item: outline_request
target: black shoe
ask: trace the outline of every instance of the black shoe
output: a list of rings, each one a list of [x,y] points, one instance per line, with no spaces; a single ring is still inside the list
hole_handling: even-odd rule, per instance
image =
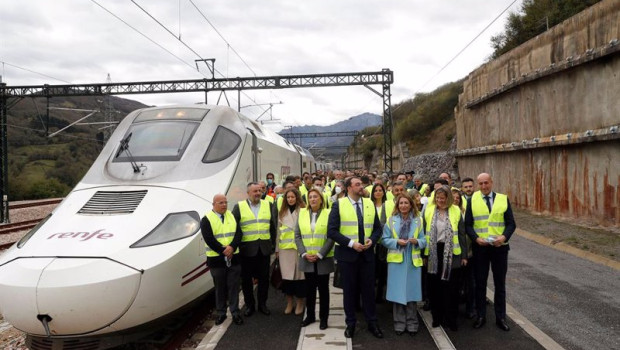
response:
[[[244,312],[244,316],[246,317],[250,317],[251,316],[255,313],[255,309],[254,306],[249,306],[251,307],[246,306],[246,308]]]
[[[258,307],[258,311],[265,315],[270,315],[271,313],[269,309],[268,309],[266,305],[262,305]]]
[[[413,337],[413,336],[417,335],[418,331],[417,330],[415,331],[408,331],[408,334]]]
[[[320,327],[319,325],[320,330],[324,330],[328,328],[328,325],[327,320],[321,320],[320,323]]]
[[[486,322],[486,319],[483,317],[478,317],[474,323],[473,326],[473,328],[478,329],[484,326]]]
[[[383,338],[384,336],[382,330],[377,325],[373,325],[368,327],[368,329],[371,334],[377,338]]]
[[[305,327],[315,322],[315,320],[314,318],[310,318],[308,317],[302,321],[301,326],[301,327]]]
[[[430,304],[429,300],[426,300],[423,306],[423,310],[425,311],[429,311],[430,309]]]
[[[436,328],[440,326],[441,325],[439,321],[437,321],[433,320],[432,323],[432,328]]]
[[[497,322],[496,323],[497,327],[501,329],[501,330],[508,331],[510,330],[510,328],[506,322],[505,319],[499,319],[495,321]]]
[[[397,331],[399,330],[395,331],[395,333],[397,336],[401,336],[404,332],[405,331]]]
[[[347,338],[353,338],[353,336],[355,332],[355,326],[347,326],[344,332],[344,336]]]
[[[221,315],[216,318],[215,325],[219,325],[223,323],[226,319],[228,317],[224,314],[225,315]]]
[[[233,323],[237,324],[235,325],[239,325],[243,324],[243,320],[241,316],[239,315],[234,315],[233,318]]]

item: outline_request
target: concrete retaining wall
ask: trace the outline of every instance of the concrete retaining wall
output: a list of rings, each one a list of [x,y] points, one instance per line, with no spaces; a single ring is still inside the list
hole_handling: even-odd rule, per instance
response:
[[[603,225],[620,226],[620,68],[620,0],[603,1],[502,56],[472,72],[464,83],[464,89],[455,112],[457,127],[457,149],[460,177],[475,176],[484,170],[493,174],[496,190],[509,194],[514,205],[531,211],[571,217]]]

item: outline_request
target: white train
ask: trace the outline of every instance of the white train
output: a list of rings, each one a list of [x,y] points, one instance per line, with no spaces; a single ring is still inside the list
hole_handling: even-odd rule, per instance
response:
[[[212,206],[211,201],[215,193],[227,193],[230,206],[246,197],[246,183],[264,178],[271,171],[278,181],[289,175],[315,171],[316,165],[311,154],[228,107],[203,105],[192,105],[143,109],[132,112],[120,124],[87,174],[51,215],[0,257],[0,311],[6,320],[29,335],[61,342],[71,339],[123,333],[164,317],[200,298],[214,286],[205,261],[205,244],[199,229],[199,220]]]

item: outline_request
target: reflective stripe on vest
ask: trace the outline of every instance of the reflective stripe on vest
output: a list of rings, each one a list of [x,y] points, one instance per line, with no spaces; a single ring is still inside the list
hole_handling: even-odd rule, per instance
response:
[[[281,225],[279,229],[280,231],[279,241],[278,243],[279,249],[296,249],[296,246],[294,236],[294,229],[289,227],[285,225]]]
[[[215,239],[224,247],[230,244],[233,240],[237,227],[236,220],[230,211],[226,211],[224,215],[224,222],[222,223],[220,216],[211,210],[205,215],[208,219]],[[206,256],[211,257],[216,257],[220,255],[220,253],[216,252],[206,245]],[[238,247],[233,254],[239,253]]]
[[[403,255],[405,250],[393,249],[389,249],[387,255],[387,263],[402,263],[404,259]],[[412,245],[412,251],[411,255],[412,259],[412,264],[416,267],[421,267],[423,264],[421,253],[421,249],[416,247],[415,245]],[[413,236],[417,239],[422,228],[422,223],[420,217],[414,218],[416,226]],[[392,237],[395,239],[399,239],[395,229],[392,218],[386,223],[392,232]]]
[[[453,205],[448,209],[449,218],[453,234],[452,240],[453,248],[453,255],[461,255],[461,249],[458,237],[458,223],[461,218],[461,214],[460,210],[457,206]],[[426,232],[427,232],[426,239],[427,244],[423,254],[429,255],[430,236],[431,222],[434,217],[436,206],[429,202],[428,206],[425,210]]]
[[[269,203],[265,200],[261,200],[259,209],[258,218],[255,217],[247,201],[246,200],[238,202],[240,213],[240,225],[243,233],[242,242],[261,240],[270,240],[270,231],[269,233],[271,215]]]
[[[299,226],[302,239],[307,254],[317,254],[326,242],[327,238],[327,232],[329,212],[331,212],[327,209],[323,209],[316,220],[314,233],[311,229],[310,218],[310,208],[304,208],[300,210],[299,219]],[[331,257],[334,256],[334,247],[328,252],[327,257]]]
[[[348,197],[339,198],[340,233],[354,242],[359,242],[358,231],[358,223],[356,210]],[[369,238],[372,232],[376,210],[372,201],[367,198],[361,198],[363,209],[363,217],[364,239]]]
[[[507,195],[497,193],[493,202],[491,213],[490,214],[485,201],[481,192],[477,191],[472,195],[471,204],[472,208],[471,208],[474,221],[473,227],[478,236],[484,239],[488,238],[491,235],[498,236],[503,234],[505,228],[504,215],[508,207]]]

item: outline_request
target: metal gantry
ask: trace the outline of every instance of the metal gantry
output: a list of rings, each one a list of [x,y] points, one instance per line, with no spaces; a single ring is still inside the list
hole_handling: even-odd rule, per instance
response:
[[[10,86],[0,82],[0,158],[0,195],[2,199],[2,209],[0,213],[0,222],[8,222],[8,200],[7,113],[11,98],[19,99],[25,97],[44,97],[48,99],[53,97],[72,96],[90,96],[165,93],[198,92],[205,92],[205,98],[209,91],[233,91],[265,89],[278,89],[339,86],[365,86],[381,96],[383,100],[384,146],[384,162],[386,172],[392,172],[392,125],[390,103],[391,96],[390,87],[394,80],[392,71],[387,68],[380,71],[372,72],[290,75],[190,80],[128,82],[108,83],[81,84]],[[383,93],[379,93],[369,86],[381,84]]]

